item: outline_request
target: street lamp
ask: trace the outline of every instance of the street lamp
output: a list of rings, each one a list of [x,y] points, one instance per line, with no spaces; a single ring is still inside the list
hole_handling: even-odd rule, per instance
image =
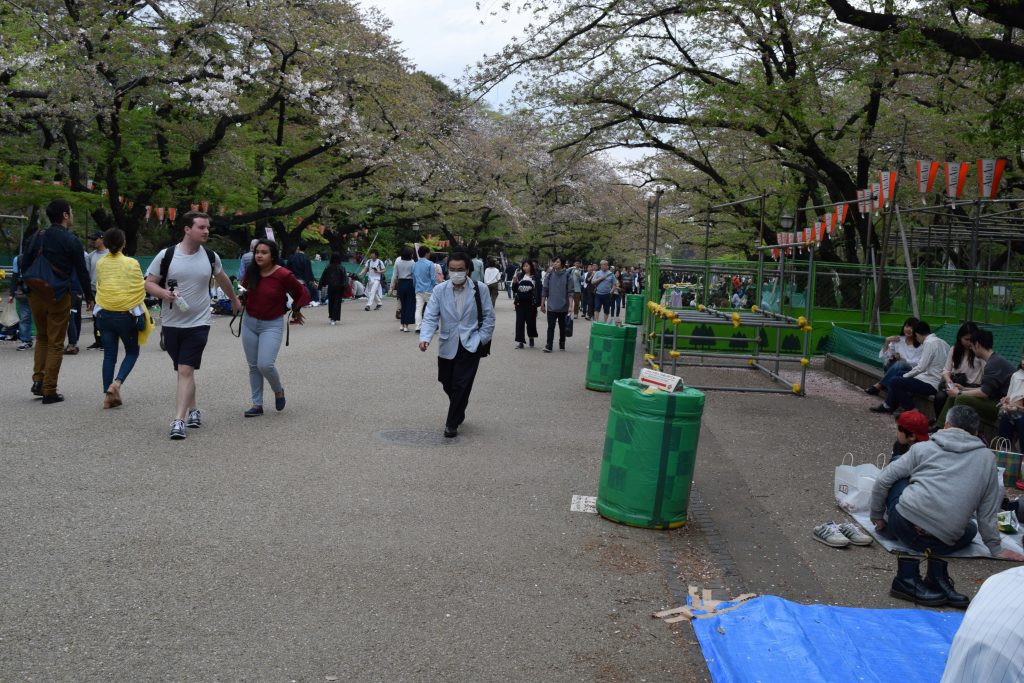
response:
[[[655,192],[654,213],[653,253],[655,257],[657,256],[658,234],[660,207],[660,198],[665,192],[664,188],[658,187]]]
[[[794,222],[794,218],[787,213],[780,216],[779,222],[781,227],[785,230],[789,230],[793,226]]]
[[[259,203],[260,213],[260,217],[257,221],[257,231],[262,230],[264,234],[260,237],[269,237],[266,231],[268,220],[265,214],[273,205],[273,200],[269,195],[265,194]]]

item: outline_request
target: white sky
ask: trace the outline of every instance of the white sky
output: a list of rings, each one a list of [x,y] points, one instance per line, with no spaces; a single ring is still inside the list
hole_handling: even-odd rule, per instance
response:
[[[525,16],[501,14],[497,17],[491,16],[485,11],[492,7],[500,9],[501,0],[480,0],[481,10],[477,10],[475,0],[360,0],[363,6],[375,6],[393,21],[391,35],[401,43],[408,59],[420,69],[453,85],[456,78],[461,77],[466,67],[474,66],[485,54],[495,54],[514,36],[518,35],[527,22]],[[486,99],[496,108],[511,96],[512,83],[504,83],[492,91]],[[508,23],[502,22],[502,18],[508,18]]]

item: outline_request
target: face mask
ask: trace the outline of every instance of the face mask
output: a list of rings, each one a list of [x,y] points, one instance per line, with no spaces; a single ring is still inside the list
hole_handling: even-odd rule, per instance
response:
[[[463,272],[449,272],[450,279],[453,284],[460,285],[464,284],[467,277],[467,273]]]

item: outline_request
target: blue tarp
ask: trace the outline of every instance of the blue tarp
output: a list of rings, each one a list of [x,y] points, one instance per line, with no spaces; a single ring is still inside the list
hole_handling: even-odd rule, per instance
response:
[[[941,678],[948,652],[963,615],[918,609],[867,609],[797,604],[772,595],[749,600],[730,612],[692,622],[713,680],[717,683],[761,682],[810,683],[938,682]]]

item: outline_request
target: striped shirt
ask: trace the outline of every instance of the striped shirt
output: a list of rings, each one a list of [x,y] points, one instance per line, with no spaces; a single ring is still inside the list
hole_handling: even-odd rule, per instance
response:
[[[985,581],[967,611],[954,639],[941,683],[1016,683],[1024,681],[1024,567],[1016,567],[991,576]]]

